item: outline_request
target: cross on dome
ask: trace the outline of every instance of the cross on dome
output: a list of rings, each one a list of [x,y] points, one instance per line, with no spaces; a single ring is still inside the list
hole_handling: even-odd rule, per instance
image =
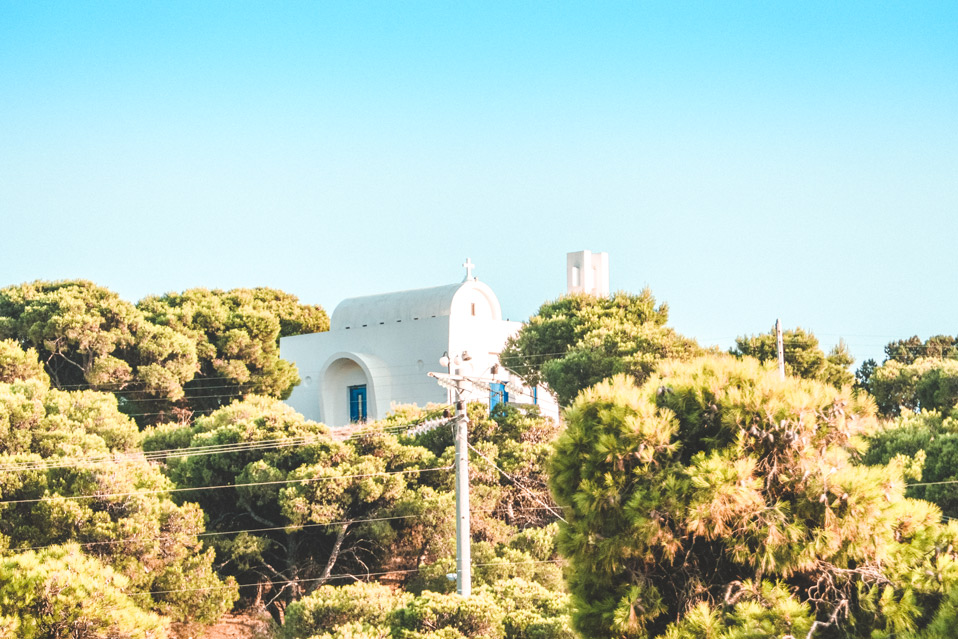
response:
[[[476,279],[475,278],[472,273],[473,269],[475,268],[475,264],[471,262],[471,258],[467,258],[467,259],[462,265],[466,270],[466,276],[464,280],[465,281]]]

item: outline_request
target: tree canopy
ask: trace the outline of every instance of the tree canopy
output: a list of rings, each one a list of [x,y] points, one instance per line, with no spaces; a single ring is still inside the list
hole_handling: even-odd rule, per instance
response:
[[[304,419],[279,401],[297,380],[296,370],[278,357],[279,337],[329,328],[326,312],[273,289],[193,290],[148,298],[134,306],[103,287],[79,280],[23,284],[0,292],[0,637],[166,637],[168,621],[209,623],[233,605],[260,606],[312,636],[438,639],[485,636],[507,639],[571,639],[570,610],[556,544],[556,511],[543,470],[560,426],[530,407],[469,405],[475,598],[454,595],[455,535],[452,427],[438,418],[444,407],[402,407],[387,419],[344,435]],[[364,595],[382,603],[383,614],[353,601]],[[351,582],[379,579],[387,585],[348,586]],[[428,421],[439,426],[423,432],[410,428]],[[296,624],[310,616],[319,624]]]
[[[787,380],[770,368],[776,356],[774,334],[740,337],[731,356],[704,351],[667,326],[668,308],[648,292],[599,298],[576,294],[546,304],[507,346],[502,360],[529,381],[549,383],[567,408],[564,426],[541,417],[534,406],[468,406],[474,596],[454,595],[455,545],[453,432],[440,407],[400,407],[384,421],[340,433],[306,420],[280,401],[298,380],[296,369],[279,359],[279,337],[329,329],[325,311],[274,289],[190,290],[130,303],[87,281],[29,283],[0,289],[0,637],[165,637],[169,620],[210,622],[234,604],[267,608],[281,624],[284,639],[465,639],[568,639],[586,637],[701,639],[883,637],[926,639],[950,637],[958,620],[958,524],[941,522],[957,516],[958,346],[950,336],[892,341],[884,364],[859,368],[860,387],[851,389],[850,358],[843,344],[826,355],[811,332],[785,331]]]
[[[854,361],[842,340],[827,354],[820,348],[818,339],[810,332],[798,328],[783,330],[783,353],[786,373],[807,379],[817,380],[839,387],[854,383],[854,377],[850,368]],[[775,326],[769,333],[740,337],[736,339],[736,345],[730,352],[736,356],[751,356],[762,362],[777,362],[778,357],[777,336]]]
[[[688,363],[670,363],[639,388],[622,375],[584,392],[566,413],[567,427],[556,446],[551,483],[568,523],[561,524],[559,544],[570,563],[568,574],[578,632],[590,637],[734,638],[749,636],[949,637],[958,608],[958,525],[941,523],[941,513],[933,504],[903,497],[906,465],[900,458],[887,465],[857,465],[861,437],[877,427],[870,402],[844,389],[792,377],[785,381],[753,360],[705,358]]]
[[[958,519],[958,410],[949,415],[927,411],[919,414],[907,413],[892,421],[885,423],[882,428],[868,439],[868,448],[863,460],[865,464],[887,464],[902,456],[908,459],[908,464],[913,467],[914,480],[907,490],[907,496],[932,502],[939,506],[945,516],[951,519]]]
[[[386,639],[575,639],[568,618],[568,596],[545,588],[537,583],[517,578],[511,578],[479,586],[470,598],[464,598],[454,594],[425,591],[416,596],[396,591],[384,585],[359,583],[340,587],[325,586],[290,607],[290,614],[281,634],[286,639],[344,639],[348,637]]]
[[[663,303],[658,305],[649,290],[645,289],[638,295],[619,292],[610,297],[597,297],[584,294],[569,295],[543,305],[515,337],[509,339],[501,357],[502,363],[534,385],[544,381],[556,394],[563,405],[569,404],[581,390],[615,374],[626,373],[640,380],[645,379],[660,361],[667,358],[688,358],[700,351],[694,341],[683,337],[667,326],[668,306]]]
[[[145,451],[178,451],[166,461],[168,476],[181,488],[230,485],[234,490],[183,492],[180,498],[198,503],[207,516],[209,530],[224,532],[210,541],[221,570],[245,585],[242,593],[248,604],[268,606],[281,620],[288,605],[318,588],[343,582],[340,576],[394,570],[415,591],[448,589],[452,584],[445,577],[454,561],[455,521],[453,515],[452,428],[439,428],[410,437],[389,433],[390,421],[371,425],[347,439],[333,438],[325,426],[310,422],[277,400],[252,396],[197,419],[193,425],[167,424],[146,432]],[[470,407],[472,443],[489,461],[510,474],[507,480],[489,464],[477,467],[473,479],[473,529],[477,542],[473,553],[487,566],[476,571],[480,579],[523,578],[559,584],[557,569],[548,562],[556,556],[551,530],[544,539],[520,532],[527,527],[544,526],[554,520],[542,467],[558,427],[534,413],[503,407],[491,418],[477,405]],[[210,446],[236,448],[228,455],[188,455],[188,451]],[[406,410],[402,423],[430,415]]]
[[[202,550],[198,537],[204,531],[203,514],[193,503],[175,504],[167,492],[173,487],[165,476],[141,455],[137,425],[119,411],[114,395],[93,391],[62,391],[49,388],[45,376],[32,379],[0,384],[0,546],[27,566],[45,557],[55,562],[56,549],[79,543],[66,556],[82,551],[91,574],[116,574],[122,580],[124,592],[138,593],[132,600],[144,611],[156,611],[174,619],[211,620],[222,614],[233,602],[235,588],[214,575],[211,552]],[[56,577],[56,584],[69,579],[66,572]],[[36,579],[48,579],[42,569]]]
[[[923,341],[916,335],[909,338],[890,342],[884,347],[886,360],[894,360],[906,365],[913,363],[920,358],[951,359],[958,359],[958,338],[946,335],[935,335]]]
[[[31,348],[24,351],[15,340],[0,340],[0,383],[9,383],[34,379],[41,380],[44,384],[49,385],[49,378],[39,361],[36,351]]]
[[[211,290],[198,288],[144,299],[137,306],[147,319],[157,326],[172,330],[193,343],[198,360],[196,374],[183,385],[188,400],[181,405],[188,410],[203,414],[229,404],[232,399],[249,394],[254,394],[285,399],[300,381],[295,366],[279,357],[279,339],[285,336],[329,330],[329,319],[322,307],[300,304],[295,296],[270,288]]]
[[[0,360],[12,372],[14,354],[8,341],[36,353],[53,386],[62,390],[86,388],[116,393],[121,399],[121,409],[143,425],[171,420],[188,421],[192,413],[205,414],[249,393],[285,399],[299,380],[295,366],[279,358],[279,337],[329,330],[328,314],[319,306],[300,304],[295,296],[270,288],[219,290],[194,289],[145,299],[135,306],[109,290],[84,280],[39,281],[0,289]]]
[[[55,387],[60,389],[93,388],[120,393],[138,392],[148,397],[174,401],[183,397],[182,385],[195,374],[197,353],[190,343],[171,329],[151,324],[135,307],[107,289],[83,280],[53,282],[35,282],[0,289],[0,339],[12,339],[22,347],[34,349]]]
[[[890,342],[885,348],[886,360],[879,366],[872,360],[866,360],[857,373],[860,385],[873,395],[880,413],[885,416],[894,417],[905,411],[949,411],[958,405],[958,339],[945,335],[937,335],[923,342],[916,336],[907,339]]]
[[[75,639],[100,639],[106,637],[121,639],[162,639],[166,637],[166,623],[159,615],[143,610],[128,592],[129,580],[95,559],[85,555],[75,543],[0,558],[0,638],[41,639],[68,637]]]

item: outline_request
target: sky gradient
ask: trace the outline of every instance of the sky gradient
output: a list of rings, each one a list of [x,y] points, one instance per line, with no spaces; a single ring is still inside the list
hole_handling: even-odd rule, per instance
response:
[[[346,297],[448,283],[461,279],[466,256],[499,295],[506,316],[522,320],[565,291],[565,252],[587,249],[610,253],[612,288],[636,291],[646,286],[671,308],[671,324],[684,334],[727,348],[738,335],[767,331],[776,319],[812,330],[829,346],[843,336],[857,359],[880,356],[884,342],[913,335],[958,334],[958,3],[875,3],[465,2],[0,2],[0,286],[39,279],[87,278],[130,299],[189,288],[277,287],[331,310]]]

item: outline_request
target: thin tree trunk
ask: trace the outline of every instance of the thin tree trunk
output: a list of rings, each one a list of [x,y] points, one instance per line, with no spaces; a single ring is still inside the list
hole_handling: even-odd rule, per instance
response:
[[[291,531],[288,535],[289,542],[287,549],[287,567],[290,572],[291,590],[291,597],[293,601],[298,600],[302,594],[302,590],[299,581],[299,567],[297,559],[299,543],[296,531]]]
[[[345,521],[340,527],[337,533],[337,537],[333,548],[321,578],[316,584],[317,587],[324,584],[329,578],[340,553],[341,547],[350,523]]]

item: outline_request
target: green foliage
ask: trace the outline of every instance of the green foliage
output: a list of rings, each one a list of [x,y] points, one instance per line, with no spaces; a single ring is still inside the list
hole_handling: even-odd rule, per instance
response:
[[[165,625],[159,616],[145,611],[138,606],[135,595],[128,594],[129,580],[93,558],[86,556],[75,544],[51,547],[38,552],[31,551],[0,558],[0,621],[6,628],[0,627],[0,633],[9,632],[8,636],[20,639],[41,639],[67,637],[74,639],[162,639],[166,637]]]
[[[572,628],[571,617],[571,604],[569,595],[559,590],[548,588],[539,583],[519,578],[496,581],[480,588],[480,592],[489,592],[498,603],[503,615],[503,624],[506,639],[572,639],[576,636]]]
[[[152,324],[131,304],[122,300],[114,293],[87,281],[36,282],[0,289],[0,339],[13,339],[22,347],[35,349],[54,385],[62,389],[85,387],[110,390],[127,396],[174,401],[183,397],[182,384],[193,377],[197,363],[194,346],[170,329]]]
[[[912,636],[935,616],[944,597],[958,586],[957,526],[940,524],[940,510],[928,503],[903,497],[906,461],[901,457],[884,466],[856,466],[863,437],[877,428],[870,403],[845,389],[792,377],[784,381],[752,359],[709,358],[687,363],[670,363],[640,388],[621,376],[585,391],[566,413],[567,428],[555,447],[551,483],[568,523],[560,524],[559,548],[568,559],[567,577],[575,608],[574,624],[587,637],[752,637],[803,633],[813,622],[829,636],[848,631],[854,636]]]
[[[173,331],[189,340],[194,346],[198,359],[198,373],[184,386],[188,400],[179,407],[194,412],[209,412],[227,404],[233,399],[250,393],[286,399],[299,381],[295,366],[279,358],[279,337],[328,330],[330,321],[322,307],[299,304],[294,296],[273,289],[258,288],[225,290],[190,289],[181,294],[170,293],[160,297],[149,297],[138,303],[137,308],[154,324]]]
[[[958,338],[945,335],[936,335],[923,342],[919,337],[913,336],[907,339],[894,341],[886,345],[884,349],[886,360],[894,360],[905,365],[911,364],[920,358],[951,359],[958,359]]]
[[[907,414],[887,424],[869,439],[869,447],[863,458],[863,462],[870,465],[891,463],[897,458],[904,458],[917,467],[912,479],[925,485],[907,487],[907,496],[932,502],[939,506],[948,518],[958,518],[958,415],[944,416],[936,412],[924,412],[920,414]]]
[[[126,578],[133,589],[143,592],[181,587],[214,589],[144,597],[138,602],[179,619],[209,620],[221,614],[231,606],[235,589],[221,583],[211,570],[212,555],[200,553],[197,535],[203,532],[203,513],[193,504],[176,505],[163,491],[171,486],[161,473],[137,454],[138,429],[132,421],[118,411],[114,396],[93,391],[65,392],[48,388],[41,380],[11,384],[0,384],[0,463],[24,468],[0,473],[0,533],[12,549],[77,542],[84,544],[87,553],[103,561]]]
[[[471,597],[464,598],[456,594],[444,594],[425,591],[397,613],[396,621],[399,631],[393,634],[399,639],[423,639],[435,637],[454,637],[490,639],[503,639],[505,635],[503,620],[504,612],[491,593],[476,590]]]
[[[530,556],[534,561],[547,561],[557,556],[558,550],[556,543],[556,536],[558,532],[558,522],[554,522],[542,527],[530,527],[517,534],[510,542],[511,547]]]
[[[33,379],[39,380],[45,384],[49,385],[49,378],[40,363],[35,349],[31,348],[24,351],[15,340],[0,340],[0,383],[9,383]]]
[[[699,352],[697,345],[666,326],[669,311],[666,304],[656,305],[651,292],[647,289],[637,295],[620,292],[610,297],[596,297],[582,294],[570,295],[542,305],[536,315],[508,342],[502,353],[502,363],[534,385],[543,381],[554,391],[563,405],[569,404],[581,390],[615,374],[626,373],[642,381],[652,372],[659,361],[666,358],[686,358]]]
[[[668,639],[763,639],[769,637],[806,637],[814,622],[808,605],[797,600],[785,585],[766,582],[759,584],[747,581],[732,587],[719,605],[704,601],[697,604],[677,622],[669,626],[664,636]]]
[[[265,287],[259,287],[252,289],[232,289],[228,294],[246,304],[258,305],[266,309],[280,320],[280,337],[293,336],[297,335],[328,331],[330,326],[328,314],[321,306],[304,304],[300,303],[297,297],[282,291]]]
[[[938,334],[923,342],[917,336],[889,343],[885,347],[886,360],[879,366],[874,360],[866,360],[856,374],[860,385],[874,396],[880,414],[890,417],[898,416],[904,411],[938,410],[947,412],[958,405],[958,338]]]
[[[470,405],[470,440],[478,452],[471,470],[476,597],[464,602],[447,592],[455,553],[453,471],[417,472],[453,462],[451,429],[441,428],[415,436],[392,435],[386,429],[439,416],[445,407],[407,408],[347,439],[334,438],[325,426],[309,422],[275,399],[287,395],[297,374],[278,358],[278,337],[328,329],[326,313],[275,290],[192,291],[144,300],[136,307],[91,282],[71,281],[20,285],[0,290],[0,465],[18,468],[0,473],[0,636],[164,637],[164,618],[203,623],[213,621],[233,604],[241,582],[246,604],[266,606],[285,624],[287,637],[492,637],[539,639],[571,637],[569,598],[562,587],[554,506],[543,469],[560,426],[529,408],[500,405],[490,416],[482,405]],[[648,297],[618,296],[618,304],[586,314],[583,337],[606,340],[613,357],[636,355],[629,342],[664,331],[665,310]],[[341,587],[343,574],[388,573],[394,585],[358,584]],[[183,454],[205,445],[236,448],[228,452]],[[169,451],[156,466],[140,454]],[[630,317],[648,326],[620,327]],[[289,447],[268,443],[286,437]],[[391,590],[405,580],[408,590]]]
[[[893,416],[901,414],[903,409],[913,411],[948,411],[958,406],[958,359],[942,359],[919,357],[907,365],[895,360],[889,360],[873,371],[868,382],[868,388],[874,397],[880,412],[884,415]]]
[[[370,624],[356,621],[336,626],[330,631],[315,635],[310,639],[390,639],[391,635],[391,629],[386,626],[374,626]]]
[[[444,592],[453,588],[454,584],[446,579],[445,575],[454,570],[456,524],[455,519],[455,496],[453,491],[448,489],[439,490],[431,486],[416,486],[409,489],[388,511],[387,516],[401,518],[393,521],[389,527],[388,532],[381,537],[382,543],[389,548],[390,564],[406,570],[420,570],[412,575],[405,585],[410,592],[420,592],[426,589]]]
[[[477,587],[469,598],[463,598],[458,595],[425,591],[393,615],[393,637],[401,639],[444,637],[456,638],[467,637],[480,637],[510,639],[573,639],[575,635],[571,627],[569,599],[568,595],[548,589],[535,582],[512,578]]]
[[[529,553],[518,549],[513,544],[514,538],[508,542],[495,544],[486,541],[474,542],[472,546],[472,557],[474,566],[473,575],[474,583],[492,586],[501,581],[516,579],[520,579],[536,583],[555,592],[564,592],[561,563],[555,561],[557,554],[546,555],[546,559],[539,560]]]
[[[281,618],[285,605],[341,573],[363,572],[380,563],[390,542],[408,527],[393,526],[394,511],[410,503],[412,495],[428,494],[417,473],[397,474],[436,465],[436,460],[426,449],[401,444],[395,436],[379,431],[348,441],[334,441],[325,426],[309,421],[278,400],[253,396],[197,419],[193,426],[161,427],[149,432],[144,440],[145,450],[250,444],[280,439],[293,439],[296,445],[246,448],[226,455],[175,456],[167,461],[167,473],[180,488],[237,485],[236,489],[187,492],[180,498],[195,501],[203,508],[212,531],[252,530],[242,534],[218,536],[210,539],[222,571],[251,586],[244,591],[249,604],[273,604],[273,612]],[[274,591],[272,582],[285,581],[285,587]]]
[[[855,372],[856,383],[855,385],[856,389],[861,389],[868,390],[871,377],[879,366],[874,359],[870,358],[863,361],[861,365]]]
[[[285,398],[299,380],[294,366],[279,358],[278,339],[283,336],[328,330],[329,319],[322,307],[300,304],[294,296],[269,288],[239,289],[228,291],[197,289],[145,299],[136,306],[120,299],[115,293],[85,280],[27,283],[0,289],[0,340],[12,340],[23,349],[33,349],[57,389],[88,388],[113,391],[122,398],[121,407],[143,424],[155,424],[173,418],[186,421],[193,413],[208,412],[229,403],[231,399],[253,393]],[[13,381],[13,375],[36,374],[16,369],[28,364],[7,343],[0,350],[0,369],[10,369],[0,380]]]
[[[358,623],[371,628],[389,627],[396,610],[405,606],[412,597],[382,584],[357,582],[346,586],[322,586],[309,595],[289,606],[282,632],[283,639],[304,639],[326,630]]]
[[[484,637],[508,639],[573,639],[568,595],[548,589],[537,583],[521,579],[503,579],[477,588],[471,597],[463,598],[455,594],[426,591],[415,597],[376,583],[358,583],[345,586],[324,586],[289,607],[281,636],[285,639],[304,639],[308,637],[370,637],[406,639]]]
[[[807,379],[821,381],[839,388],[854,383],[854,376],[849,369],[854,361],[842,340],[826,355],[819,346],[819,341],[813,334],[799,328],[783,330],[783,350],[786,373]],[[777,362],[778,355],[776,330],[774,326],[769,333],[737,338],[735,347],[730,351],[737,357],[750,356],[764,363]]]

